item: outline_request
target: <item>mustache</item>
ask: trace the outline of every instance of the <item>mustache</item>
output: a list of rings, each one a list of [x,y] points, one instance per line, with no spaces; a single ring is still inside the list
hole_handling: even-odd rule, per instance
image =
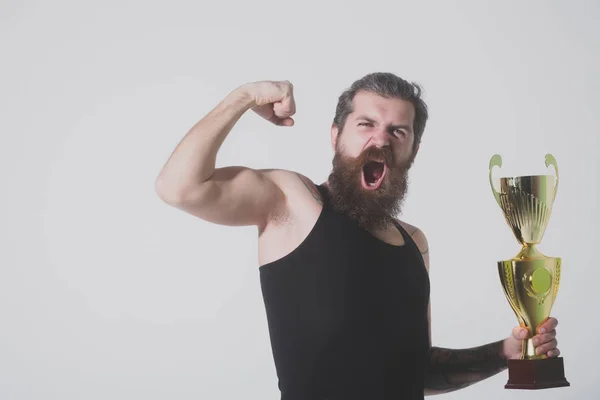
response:
[[[380,147],[371,146],[363,151],[357,158],[356,163],[363,166],[370,160],[381,160],[389,167],[393,166],[394,158],[393,153],[389,147]]]

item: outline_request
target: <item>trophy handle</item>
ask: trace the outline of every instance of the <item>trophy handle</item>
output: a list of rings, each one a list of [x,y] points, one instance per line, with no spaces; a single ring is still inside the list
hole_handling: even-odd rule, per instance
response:
[[[492,178],[492,173],[493,167],[497,166],[500,167],[502,166],[502,159],[500,155],[499,154],[495,154],[490,160],[489,167],[489,180],[492,191],[497,202],[500,207],[502,207],[500,199],[500,195],[496,190],[493,183]]]
[[[548,168],[551,164],[554,168],[556,177],[555,188],[554,186],[553,202],[554,202],[557,192],[559,180],[559,174],[556,160],[552,154],[546,154],[545,159],[545,164]]]

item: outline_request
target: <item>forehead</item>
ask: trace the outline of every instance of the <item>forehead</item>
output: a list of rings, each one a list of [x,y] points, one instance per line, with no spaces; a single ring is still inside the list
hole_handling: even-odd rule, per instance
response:
[[[355,95],[353,103],[354,107],[353,113],[350,116],[355,118],[359,116],[364,115],[374,118],[383,119],[390,122],[397,123],[406,123],[412,125],[415,114],[415,110],[414,106],[410,101],[396,98],[386,98],[371,92],[361,91]]]

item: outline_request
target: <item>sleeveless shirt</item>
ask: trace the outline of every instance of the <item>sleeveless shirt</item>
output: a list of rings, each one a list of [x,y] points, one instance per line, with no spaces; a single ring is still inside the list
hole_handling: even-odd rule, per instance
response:
[[[405,245],[397,246],[386,243],[362,228],[350,218],[335,211],[328,202],[326,187],[318,185],[325,203],[313,228],[301,244],[291,252],[279,259],[259,267],[260,280],[281,400],[388,400],[423,399],[426,362],[429,346],[427,311],[429,300],[430,283],[421,253],[412,238],[400,224],[395,224],[405,239]]]

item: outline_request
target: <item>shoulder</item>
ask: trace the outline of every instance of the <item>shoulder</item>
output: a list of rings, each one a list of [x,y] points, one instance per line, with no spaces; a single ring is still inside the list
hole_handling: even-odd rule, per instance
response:
[[[426,252],[428,249],[428,243],[427,238],[425,234],[421,229],[416,226],[401,220],[397,219],[397,220],[407,232],[413,239],[417,245],[421,252]]]
[[[429,269],[429,245],[428,240],[424,232],[420,228],[416,226],[401,220],[397,219],[397,220],[412,238],[419,249],[424,258],[427,269]]]
[[[302,174],[296,171],[284,169],[261,169],[257,171],[259,171],[263,176],[267,177],[275,182],[279,185],[285,187],[295,183],[301,182],[315,186],[316,191],[316,185],[309,178]]]
[[[288,198],[292,200],[297,197],[303,197],[308,195],[318,202],[322,204],[322,196],[317,186],[318,185],[305,175],[296,171],[281,169],[269,169],[267,170],[261,170],[261,172],[272,180]]]

